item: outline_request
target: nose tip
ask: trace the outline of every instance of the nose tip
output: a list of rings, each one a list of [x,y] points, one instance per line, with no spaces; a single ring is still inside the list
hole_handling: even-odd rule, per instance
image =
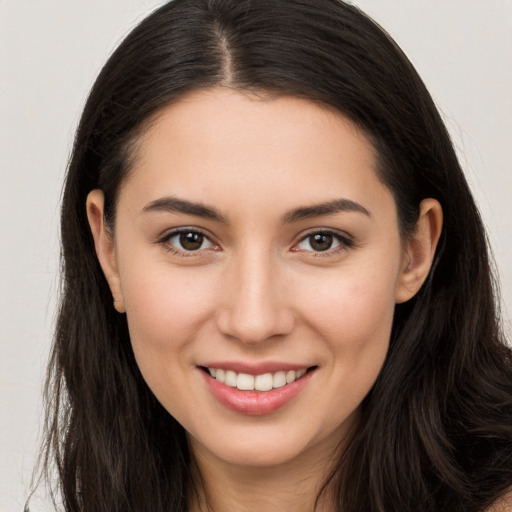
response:
[[[283,336],[289,333],[293,328],[293,317],[289,312],[269,309],[263,314],[261,310],[256,313],[253,307],[251,311],[239,307],[236,311],[223,310],[218,317],[218,322],[219,330],[225,335],[236,339],[248,345],[254,345],[279,336]]]
[[[253,345],[261,343],[272,338],[289,334],[293,329],[295,321],[292,309],[288,303],[286,290],[277,278],[275,269],[269,270],[265,268],[240,269],[233,278],[231,286],[226,287],[224,307],[218,309],[217,321],[218,329],[226,336],[234,338],[246,344]]]

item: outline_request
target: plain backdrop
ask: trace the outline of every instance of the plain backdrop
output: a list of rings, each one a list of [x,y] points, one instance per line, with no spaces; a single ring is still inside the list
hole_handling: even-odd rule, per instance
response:
[[[36,457],[42,415],[41,386],[55,318],[59,263],[58,221],[61,187],[76,125],[89,88],[109,54],[134,25],[163,1],[152,0],[0,0],[0,404],[0,512],[22,511]],[[494,250],[501,282],[507,329],[509,333],[512,307],[512,148],[512,0],[358,0],[353,2],[365,10],[397,40],[422,75],[445,119],[482,212]]]

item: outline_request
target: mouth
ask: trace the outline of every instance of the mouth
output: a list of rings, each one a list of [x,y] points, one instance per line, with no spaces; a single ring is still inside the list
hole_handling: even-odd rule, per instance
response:
[[[247,415],[262,415],[274,412],[297,400],[304,390],[311,387],[310,383],[316,381],[315,377],[319,369],[319,365],[311,365],[273,360],[256,362],[227,360],[204,361],[196,366],[206,387],[221,405],[235,412]]]
[[[277,363],[261,365],[260,367],[248,365],[241,363],[218,363],[197,367],[202,375],[207,388],[220,404],[234,412],[246,415],[259,416],[271,413],[283,408],[288,404],[295,401],[304,389],[308,387],[313,378],[319,366],[302,367],[298,365],[281,365]]]
[[[315,369],[317,367],[306,367],[295,370],[281,370],[271,373],[270,372],[254,375],[221,368],[207,367],[200,368],[207,373],[215,380],[229,387],[236,388],[241,391],[249,391],[266,392],[275,389],[281,388],[293,383],[302,378],[307,373]]]

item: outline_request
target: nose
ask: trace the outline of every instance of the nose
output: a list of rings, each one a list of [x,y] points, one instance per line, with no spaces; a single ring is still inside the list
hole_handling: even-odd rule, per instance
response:
[[[234,259],[230,264],[224,284],[226,285],[223,292],[224,298],[217,312],[217,327],[224,335],[238,340],[249,345],[259,344],[269,339],[289,334],[294,328],[295,319],[293,311],[287,299],[288,294],[279,267],[268,253],[262,251]]]

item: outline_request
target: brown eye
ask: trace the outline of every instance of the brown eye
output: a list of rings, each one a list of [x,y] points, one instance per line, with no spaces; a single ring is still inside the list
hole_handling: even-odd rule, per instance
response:
[[[205,238],[203,234],[195,232],[188,232],[180,234],[179,239],[180,244],[185,250],[190,251],[195,251],[201,248],[203,244]]]
[[[216,246],[206,235],[199,231],[183,229],[171,233],[162,240],[162,243],[170,249],[178,253],[188,253],[215,248]]]
[[[326,231],[316,231],[318,232],[311,233],[303,237],[293,250],[297,251],[315,253],[334,253],[338,250],[347,249],[353,246],[351,239],[336,232]]]
[[[315,251],[320,252],[328,250],[332,247],[334,239],[333,235],[328,233],[318,233],[308,237],[310,247]]]

